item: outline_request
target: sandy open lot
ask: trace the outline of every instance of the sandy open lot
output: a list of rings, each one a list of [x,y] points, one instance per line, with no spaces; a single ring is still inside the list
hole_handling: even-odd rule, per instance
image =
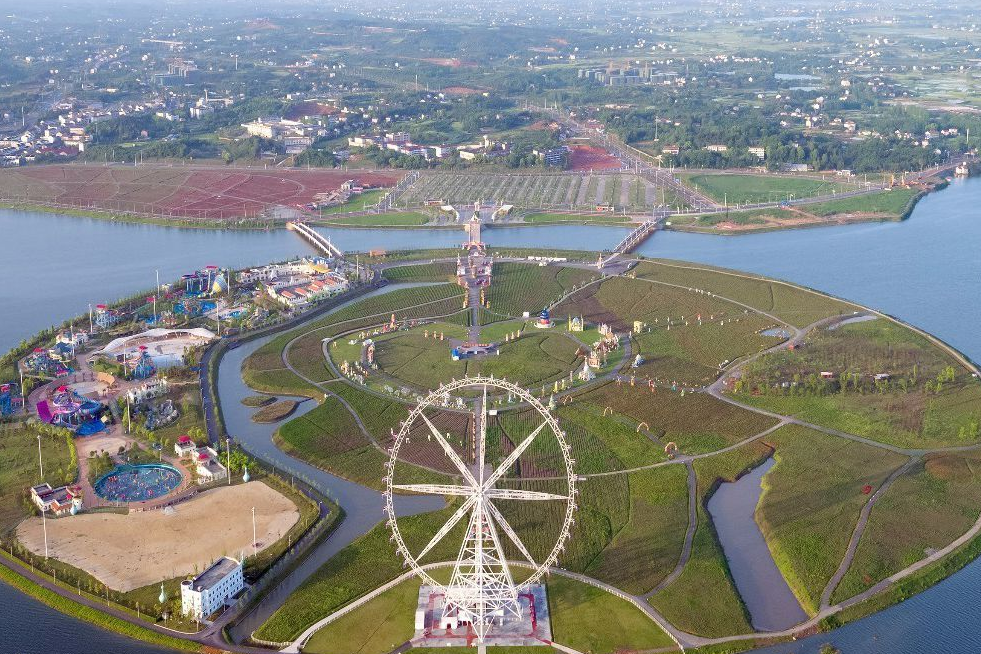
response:
[[[281,538],[298,519],[299,514],[292,501],[261,482],[255,481],[246,484],[213,489],[175,506],[171,515],[161,510],[124,515],[108,513],[83,513],[77,516],[46,521],[50,556],[85,570],[114,590],[127,591],[156,582],[203,570],[216,558],[226,554],[238,558],[242,552],[251,553],[252,533],[251,510],[255,506],[259,550]],[[44,549],[41,518],[29,518],[16,529],[19,540],[34,553],[43,555]]]

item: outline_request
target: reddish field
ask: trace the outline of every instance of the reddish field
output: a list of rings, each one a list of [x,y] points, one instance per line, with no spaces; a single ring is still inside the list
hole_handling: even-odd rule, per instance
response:
[[[578,171],[619,169],[624,165],[604,149],[593,146],[581,145],[572,146],[570,156],[570,166],[572,170]]]
[[[323,104],[313,101],[306,101],[295,104],[289,108],[283,117],[289,120],[299,120],[306,116],[320,116],[338,113],[338,109],[332,106]]]
[[[373,187],[393,186],[402,175],[393,171],[276,170],[193,167],[66,165],[30,167],[0,171],[0,198],[119,211],[132,211],[168,216],[209,219],[232,219],[253,216],[274,205],[298,208],[313,201],[315,195],[337,189],[343,182],[353,179]]]

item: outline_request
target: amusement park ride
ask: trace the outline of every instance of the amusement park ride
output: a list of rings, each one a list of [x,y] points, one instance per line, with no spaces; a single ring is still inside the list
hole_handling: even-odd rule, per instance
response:
[[[555,417],[537,398],[516,384],[492,377],[469,377],[443,385],[420,402],[404,421],[392,447],[385,478],[387,523],[399,553],[423,581],[416,618],[416,638],[428,643],[449,644],[462,637],[480,644],[540,644],[543,629],[548,629],[544,588],[538,583],[556,563],[570,535],[577,492],[570,447]],[[540,424],[520,441],[511,453],[495,469],[486,462],[489,390],[510,395],[529,406]],[[454,498],[461,502],[459,508],[420,551],[413,551],[406,543],[396,515],[395,504],[398,491]],[[409,435],[420,424],[426,427],[462,479],[461,485],[402,483],[397,479],[400,452],[409,445]],[[563,520],[552,547],[537,561],[497,504],[502,502],[559,503],[563,505]],[[475,430],[469,465],[453,447],[445,434],[435,427],[425,412],[453,394],[483,393],[474,412]],[[515,488],[514,477],[502,483],[533,443],[545,439],[554,440],[563,463],[559,494]],[[467,525],[448,585],[435,580],[421,561],[464,519]],[[517,563],[531,573],[516,583],[502,543],[505,536],[524,560]],[[533,634],[537,642],[522,641]]]

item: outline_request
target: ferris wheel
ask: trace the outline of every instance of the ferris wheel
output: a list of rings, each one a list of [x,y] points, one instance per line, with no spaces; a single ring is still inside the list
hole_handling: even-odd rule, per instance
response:
[[[385,480],[387,524],[399,552],[424,583],[443,596],[442,617],[471,624],[480,644],[494,621],[520,617],[519,595],[521,590],[539,581],[556,562],[570,535],[577,491],[570,448],[558,422],[545,406],[528,391],[508,381],[491,377],[469,377],[443,385],[420,402],[404,421],[392,447]],[[396,516],[394,495],[399,491],[447,497],[459,503],[458,508],[422,548],[414,551],[407,544]],[[494,466],[487,461],[488,391],[506,394],[529,406],[535,427],[519,437],[509,433],[515,447]],[[422,426],[428,440],[434,440],[460,480],[460,484],[434,484],[400,483],[398,478],[400,450],[407,445],[411,448],[410,434]],[[497,504],[529,503],[532,511],[547,504],[562,514],[552,544],[537,548],[540,553],[536,559]],[[474,426],[471,453],[461,455],[449,441],[459,439],[450,433],[441,433],[425,411],[441,406],[450,393],[480,393],[473,412]],[[562,492],[548,492],[521,488],[521,477],[507,477],[536,441],[536,450],[549,447],[556,456],[554,482]],[[448,585],[437,582],[420,561],[465,519],[466,527]],[[532,572],[516,584],[511,568],[516,561]],[[509,562],[505,554],[505,536],[519,560]]]

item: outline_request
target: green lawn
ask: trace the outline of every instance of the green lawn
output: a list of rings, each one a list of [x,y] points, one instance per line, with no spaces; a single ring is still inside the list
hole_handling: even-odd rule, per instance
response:
[[[388,193],[390,189],[374,189],[367,190],[358,195],[353,195],[344,203],[334,206],[322,209],[320,214],[325,215],[348,212],[361,211],[366,207],[377,204],[381,197]]]
[[[981,464],[977,453],[931,455],[896,480],[875,505],[851,566],[832,597],[832,602],[838,602],[859,593],[884,578],[922,559],[931,551],[942,548],[967,531],[977,519],[981,502]]]
[[[456,266],[454,262],[441,262],[415,265],[399,266],[385,269],[382,274],[384,278],[394,282],[455,282]]]
[[[41,452],[45,473],[45,480],[54,487],[75,481],[77,473],[77,459],[72,435],[66,430],[33,424],[17,423],[0,426],[0,456],[2,460],[0,467],[0,536],[11,530],[24,518],[33,513],[33,505],[29,505],[27,492],[30,487],[41,482],[38,458],[38,435],[41,434]]]
[[[671,465],[629,474],[630,506],[627,521],[584,572],[588,575],[631,593],[642,594],[651,590],[675,568],[679,560],[688,524],[687,469],[681,465]],[[596,485],[590,485],[596,491]]]
[[[820,203],[804,205],[802,210],[821,216],[850,213],[858,213],[881,214],[898,218],[905,215],[921,192],[917,189],[906,189],[898,188],[876,193]]]
[[[609,407],[615,412],[628,417],[634,421],[646,423],[649,430],[663,442],[675,441],[682,452],[691,454],[715,451],[763,431],[774,425],[776,420],[734,406],[703,393],[681,393],[662,388],[652,394],[643,383],[631,388],[627,383],[619,387],[611,382],[587,392],[578,398],[597,407]]]
[[[817,612],[822,592],[840,564],[862,508],[870,497],[862,489],[867,485],[876,490],[890,473],[905,463],[906,457],[884,450],[790,424],[767,437],[766,442],[774,447],[776,465],[763,477],[763,489],[756,516],[774,559],[804,609],[812,616]]]
[[[565,223],[569,222],[580,223],[623,223],[631,221],[630,216],[605,213],[599,214],[575,214],[553,213],[532,213],[524,216],[524,221],[528,223],[538,224],[543,223]]]
[[[577,471],[583,474],[621,470],[648,465],[666,460],[662,447],[637,431],[630,420],[618,415],[603,416],[604,408],[583,401],[557,409],[557,415],[568,433],[574,456],[577,462]]]
[[[596,654],[613,654],[626,651],[639,651],[674,646],[669,636],[635,606],[602,590],[578,581],[554,575],[546,584],[553,640],[576,650]],[[312,636],[304,650],[312,654],[386,654],[411,638],[414,634],[413,623],[420,583],[417,579],[410,579],[383,593],[363,606],[319,630]],[[495,647],[494,651],[509,653],[546,651],[542,648]],[[437,648],[433,652],[472,651],[466,648]],[[414,652],[428,650],[413,648]]]
[[[340,551],[304,582],[255,633],[259,638],[276,642],[284,642],[295,638],[307,627],[351,601],[395,578],[404,572],[401,560],[389,539],[390,530],[381,522],[369,532]],[[455,508],[450,507],[433,513],[400,519],[400,525],[408,546],[415,552],[420,551],[452,513]],[[465,526],[462,522],[426,556],[424,563],[454,559]]]
[[[743,273],[712,268],[707,266],[668,261],[645,261],[635,269],[638,277],[680,285],[686,288],[702,289],[774,315],[798,327],[803,327],[822,318],[852,312],[858,307],[816,292]]]
[[[727,174],[695,174],[684,180],[689,186],[696,187],[698,191],[721,203],[727,201],[729,206],[763,202],[773,202],[786,200],[791,196],[796,199],[855,189],[854,185],[839,182],[831,180],[827,181],[815,178],[769,175]]]
[[[581,269],[556,266],[540,266],[533,264],[502,262],[494,265],[492,284],[487,294],[490,310],[515,317],[521,317],[525,311],[533,316],[555,302],[575,285],[580,285],[597,277],[597,273]]]
[[[392,227],[421,226],[431,221],[430,217],[424,214],[413,212],[388,212],[384,213],[355,216],[344,216],[330,220],[330,225],[341,226],[374,227]]]
[[[302,650],[309,654],[388,654],[413,637],[414,631],[414,616],[419,592],[420,580],[413,578],[390,589],[356,610],[343,616],[314,633]]]
[[[613,654],[630,651],[640,651],[675,646],[673,640],[645,614],[628,602],[597,588],[567,578],[552,576],[548,582],[548,595],[554,641],[579,651],[595,654]]]

